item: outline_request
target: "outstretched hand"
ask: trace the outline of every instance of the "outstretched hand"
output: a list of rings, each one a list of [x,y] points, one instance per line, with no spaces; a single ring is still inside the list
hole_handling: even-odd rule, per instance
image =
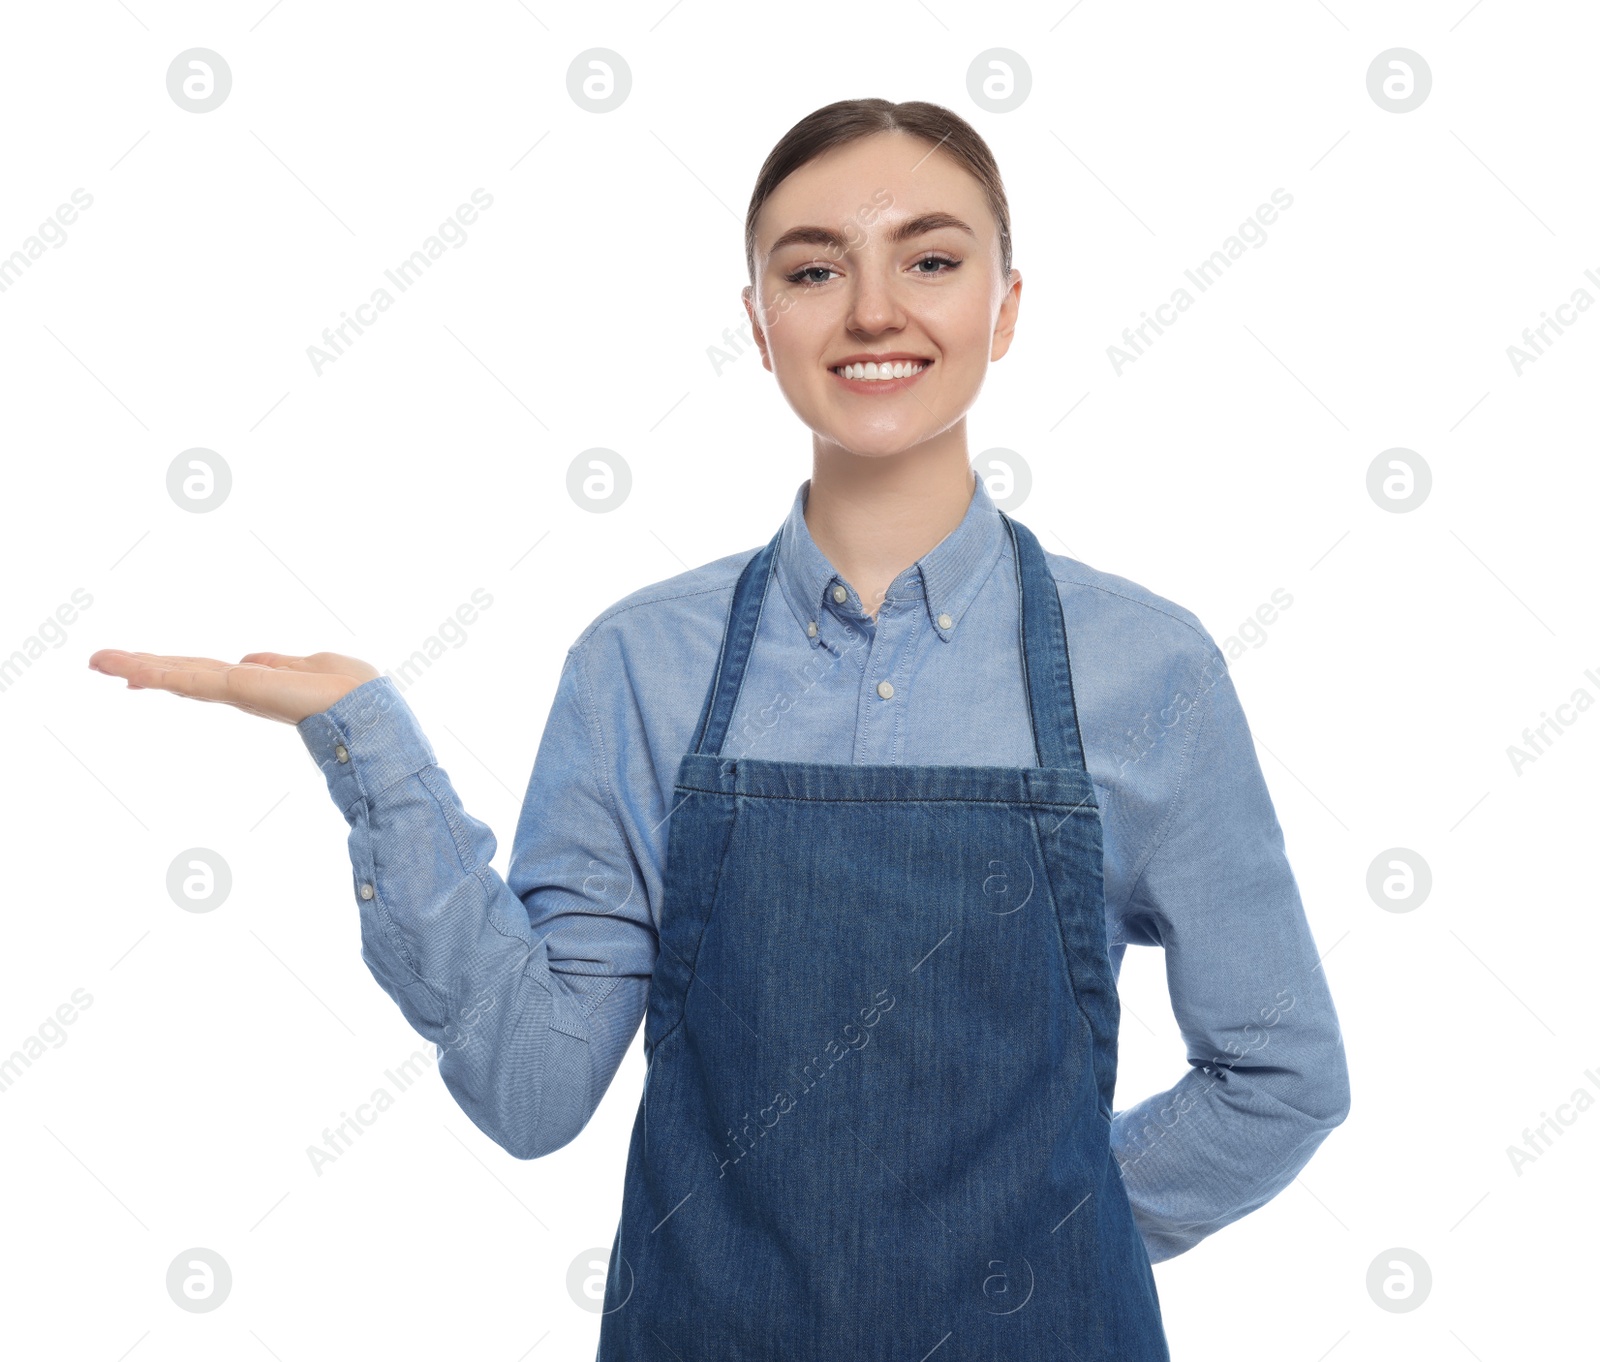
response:
[[[358,685],[381,674],[361,659],[324,651],[304,657],[265,652],[246,653],[237,664],[204,657],[170,656],[103,648],[90,656],[89,666],[102,673],[126,679],[129,689],[162,689],[191,699],[227,704],[260,717],[293,724],[326,709]]]

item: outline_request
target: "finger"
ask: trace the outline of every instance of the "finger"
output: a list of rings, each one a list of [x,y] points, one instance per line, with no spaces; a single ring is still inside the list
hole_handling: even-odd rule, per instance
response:
[[[124,677],[133,689],[161,689],[192,699],[229,704],[262,702],[268,693],[263,683],[270,668],[253,664],[229,664],[213,658],[135,653],[108,661],[107,670]]]
[[[254,652],[243,655],[240,659],[240,663],[252,663],[277,668],[288,668],[303,669],[308,659],[294,655],[286,655],[275,652]]]

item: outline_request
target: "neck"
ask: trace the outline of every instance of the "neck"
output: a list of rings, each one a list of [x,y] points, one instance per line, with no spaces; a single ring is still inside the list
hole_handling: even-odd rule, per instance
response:
[[[856,591],[869,615],[875,617],[893,578],[951,533],[966,515],[975,486],[967,452],[964,419],[935,439],[898,454],[866,457],[820,441],[815,443],[813,469],[804,507],[806,526],[817,546]]]

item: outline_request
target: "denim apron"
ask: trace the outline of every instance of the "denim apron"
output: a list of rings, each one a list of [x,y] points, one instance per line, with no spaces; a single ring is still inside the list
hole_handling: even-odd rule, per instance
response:
[[[622,1209],[605,1285],[598,1362],[920,1362],[1168,1362],[1155,1282],[1109,1143],[1120,1007],[1107,947],[1100,814],[1082,752],[1059,594],[1036,536],[1004,513],[1020,590],[1021,648],[1038,766],[835,764],[722,757],[783,531],[752,558],[737,582],[716,669],[693,744],[677,772],[656,960],[645,1021],[647,1074],[628,1149]]]

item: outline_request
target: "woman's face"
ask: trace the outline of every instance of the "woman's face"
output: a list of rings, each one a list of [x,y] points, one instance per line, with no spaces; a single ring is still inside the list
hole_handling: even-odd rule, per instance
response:
[[[1020,297],[1021,275],[1013,269],[1006,285],[1000,282],[998,228],[979,183],[950,156],[911,134],[888,131],[836,147],[791,173],[761,206],[755,233],[756,284],[743,295],[763,361],[794,410],[821,441],[867,457],[897,454],[931,440],[959,422],[978,396],[989,364],[1009,349]],[[838,366],[878,355],[923,365],[921,373],[888,381],[842,377]]]

